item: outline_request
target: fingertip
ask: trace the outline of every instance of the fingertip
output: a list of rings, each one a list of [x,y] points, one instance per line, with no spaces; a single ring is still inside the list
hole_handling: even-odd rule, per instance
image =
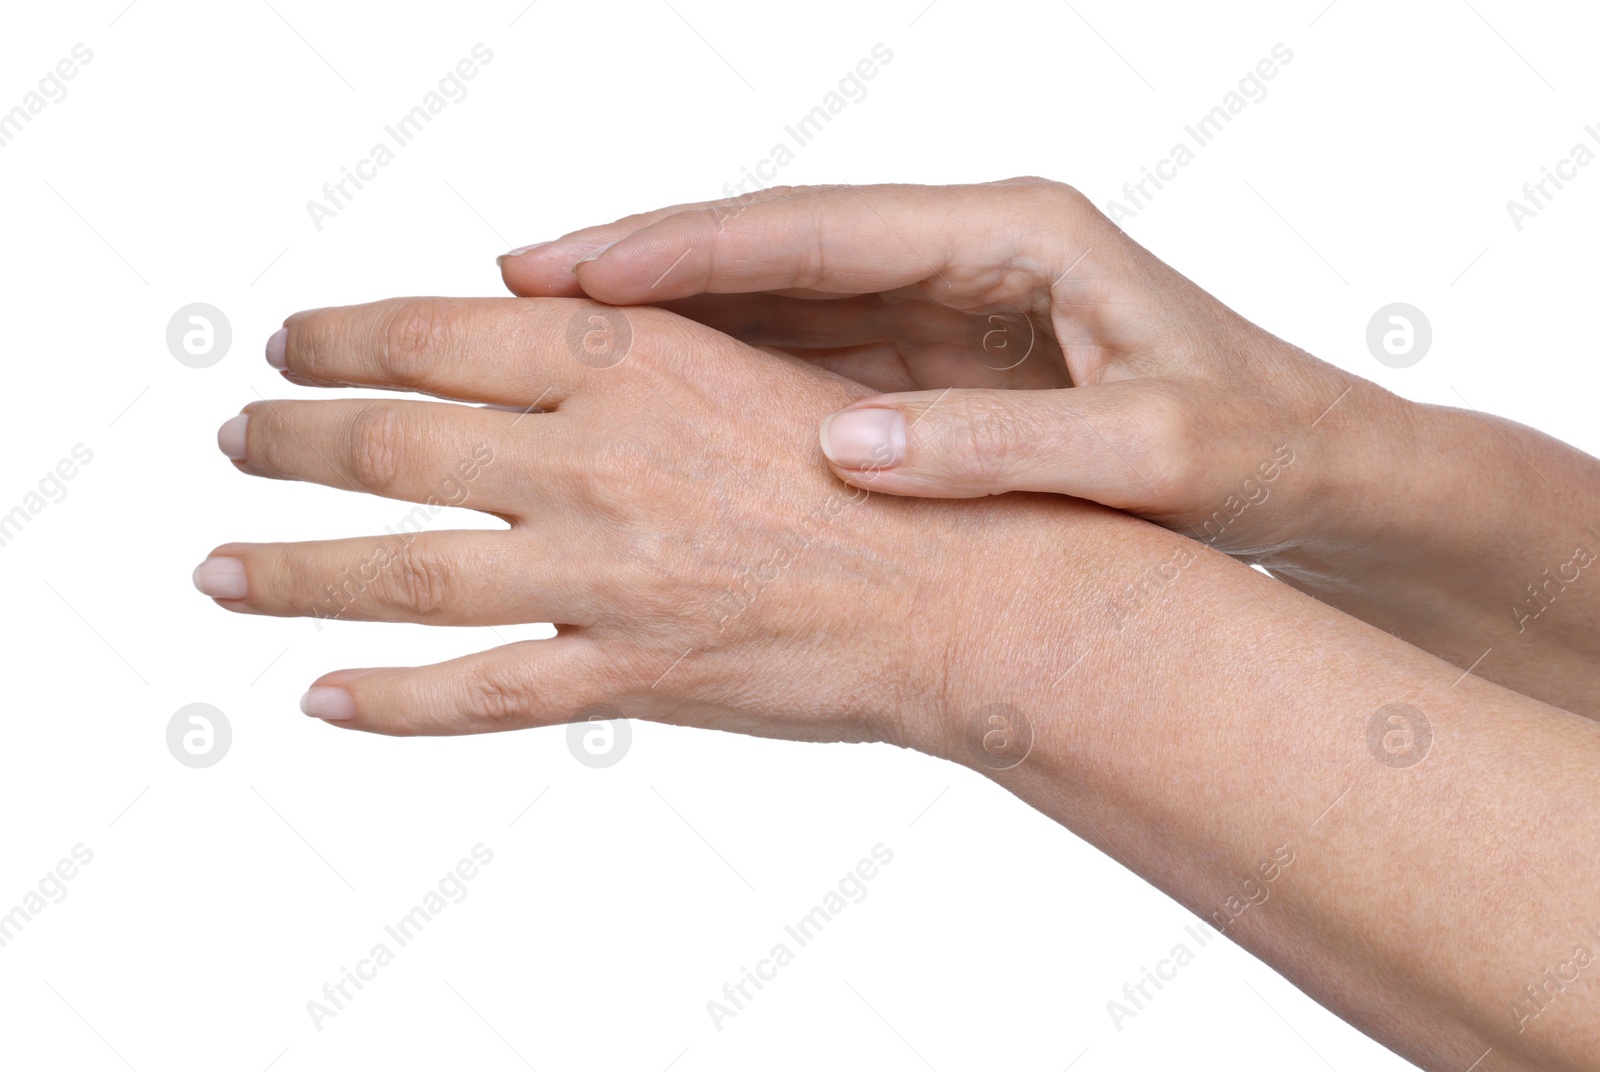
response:
[[[214,552],[195,567],[191,575],[192,584],[202,594],[215,600],[233,602],[247,599],[249,592],[248,574],[243,560],[237,557]]]
[[[287,351],[288,327],[282,327],[273,333],[268,339],[265,345],[265,357],[270,367],[282,371],[287,368]]]
[[[300,709],[306,715],[328,721],[346,721],[354,718],[356,714],[356,705],[354,697],[348,689],[338,685],[321,684],[310,687],[300,700]]]
[[[553,240],[527,245],[513,249],[496,257],[495,262],[497,267],[504,273],[508,264],[534,265],[538,262],[538,252],[556,244]]]
[[[496,260],[504,286],[514,295],[526,297],[577,297],[583,295],[582,287],[568,265],[550,242],[520,255],[515,252],[503,254]]]
[[[303,714],[329,722],[349,726],[354,724],[361,711],[361,704],[357,698],[361,690],[357,686],[358,680],[382,668],[346,668],[326,673],[315,680],[301,697],[299,707]]]

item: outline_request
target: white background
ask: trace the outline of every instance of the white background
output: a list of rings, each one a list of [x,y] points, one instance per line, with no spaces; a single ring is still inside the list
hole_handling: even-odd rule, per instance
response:
[[[1505,205],[1600,122],[1592,49],[1597,20],[1583,5],[1474,0],[1118,4],[1106,0],[586,3],[569,0],[330,5],[302,0],[8,5],[0,47],[0,111],[12,107],[79,42],[94,58],[0,154],[7,389],[0,514],[18,504],[80,442],[94,457],[0,554],[10,700],[1,772],[0,912],[10,909],[80,842],[94,858],[0,954],[0,1064],[81,1069],[810,1069],[1379,1069],[1407,1067],[1220,938],[1119,1031],[1106,1004],[1182,940],[1188,912],[984,779],[943,762],[881,746],[805,746],[635,724],[632,751],[608,770],[579,765],[559,728],[472,739],[390,739],[336,731],[296,711],[308,681],[334,667],[432,662],[549,629],[457,630],[230,616],[189,588],[192,566],[219,541],[325,538],[379,531],[410,508],[312,486],[242,478],[215,450],[214,427],[254,398],[305,395],[265,366],[260,344],[290,311],[410,293],[495,294],[496,253],[634,211],[720,195],[880,41],[894,59],[781,175],[782,182],[977,181],[1035,172],[1075,183],[1102,204],[1158,159],[1280,41],[1293,62],[1126,230],[1233,306],[1287,339],[1412,398],[1494,410],[1596,451],[1592,244],[1600,205],[1600,167],[1590,167],[1519,233]],[[854,903],[736,1018],[715,1029],[705,1007],[880,841],[895,857]],[[480,41],[494,52],[469,89],[319,232],[304,207]],[[479,842],[494,862],[321,1031],[306,1007]],[[1395,300],[1416,304],[1433,322],[1433,350],[1412,369],[1383,368],[1365,349],[1367,318]],[[166,349],[167,319],[191,301],[215,304],[232,322],[233,350],[214,368],[185,368]],[[192,701],[217,705],[232,723],[232,750],[208,770],[180,766],[165,745],[168,718]],[[1397,476],[1433,459],[1395,458]]]

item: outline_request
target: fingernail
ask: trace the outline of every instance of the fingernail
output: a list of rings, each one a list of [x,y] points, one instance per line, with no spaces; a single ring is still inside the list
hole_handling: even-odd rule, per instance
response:
[[[552,241],[544,241],[516,248],[496,258],[496,265],[503,265],[504,261],[513,257],[519,257],[525,254],[552,244]]]
[[[906,447],[906,429],[904,419],[898,410],[873,407],[840,411],[824,421],[821,431],[821,447],[831,462],[843,468],[858,469],[881,469],[896,465],[904,460]]]
[[[268,364],[279,371],[287,368],[286,352],[287,328],[281,328],[271,335],[267,341],[265,351]]]
[[[343,720],[353,718],[356,712],[353,697],[347,690],[334,686],[313,686],[305,693],[300,702],[300,708],[306,715],[327,720]]]
[[[229,458],[235,461],[244,461],[246,454],[246,433],[249,418],[247,414],[240,414],[224,422],[219,428],[217,434],[217,443],[220,450]]]
[[[597,248],[575,262],[572,267],[574,274],[580,265],[591,262],[597,259],[621,239],[618,239],[601,246]]]
[[[208,558],[195,568],[192,577],[194,586],[206,596],[217,599],[244,599],[248,593],[248,582],[243,561],[235,557],[218,556]]]

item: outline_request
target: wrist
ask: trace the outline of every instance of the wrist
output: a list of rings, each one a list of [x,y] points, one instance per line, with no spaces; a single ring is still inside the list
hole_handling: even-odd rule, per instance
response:
[[[1303,421],[1282,436],[1293,460],[1275,544],[1248,559],[1282,575],[1335,579],[1344,575],[1352,555],[1388,556],[1413,550],[1437,531],[1442,505],[1437,490],[1446,483],[1430,442],[1430,408],[1400,397],[1371,382],[1311,358],[1323,373],[1304,394]]]
[[[985,523],[985,547],[972,549],[972,565],[941,578],[937,600],[924,597],[925,605],[941,607],[936,617],[952,625],[928,662],[939,667],[925,739],[907,744],[1005,781],[1006,772],[1079,751],[1063,744],[1104,711],[1138,702],[1130,688],[1137,660],[1129,657],[1152,635],[1178,627],[1164,616],[1190,594],[1184,591],[1226,559],[1167,529],[1088,501],[1048,495],[1014,494],[992,500],[996,516]],[[1204,558],[1213,560],[1209,567],[1195,568]]]

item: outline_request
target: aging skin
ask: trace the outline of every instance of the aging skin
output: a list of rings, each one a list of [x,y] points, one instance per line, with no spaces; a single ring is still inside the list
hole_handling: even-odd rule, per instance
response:
[[[798,740],[883,740],[976,767],[1210,919],[1280,845],[1295,852],[1268,901],[1244,912],[1228,932],[1351,1023],[1430,1069],[1584,1069],[1600,1049],[1599,964],[1530,1015],[1527,990],[1579,945],[1600,946],[1594,891],[1600,888],[1600,725],[1475,677],[1164,527],[1081,499],[1032,492],[949,500],[865,493],[839,480],[816,445],[820,421],[872,391],[813,363],[756,348],[672,312],[554,298],[400,300],[295,314],[268,353],[297,384],[404,389],[510,409],[393,399],[252,402],[218,439],[241,471],[420,501],[475,462],[467,505],[503,518],[507,529],[285,544],[225,543],[197,571],[197,583],[229,611],[457,624],[555,621],[560,635],[429,666],[337,670],[307,693],[306,711],[345,728],[392,734],[456,734],[560,723],[599,702],[636,717]],[[1007,703],[1034,735],[1025,760],[1003,771],[970,744],[973,716]],[[1373,715],[1401,702],[1426,716],[1433,742],[1412,764]],[[1113,609],[1129,581],[1165,563],[1169,578],[1136,606]]]
[[[749,198],[665,208],[582,230],[501,258],[503,277],[514,294],[592,297],[613,304],[660,303],[753,344],[788,351],[887,394],[861,400],[826,422],[840,441],[833,468],[845,480],[859,482],[853,450],[870,459],[873,490],[899,495],[961,497],[1030,489],[1080,496],[1135,513],[1266,569],[1296,587],[1489,680],[1592,718],[1600,714],[1600,462],[1532,429],[1473,411],[1413,404],[1311,356],[1248,322],[1134,242],[1074,189],[1043,179],[1023,178],[981,185],[774,188]],[[900,443],[892,465],[870,457],[873,442]]]

